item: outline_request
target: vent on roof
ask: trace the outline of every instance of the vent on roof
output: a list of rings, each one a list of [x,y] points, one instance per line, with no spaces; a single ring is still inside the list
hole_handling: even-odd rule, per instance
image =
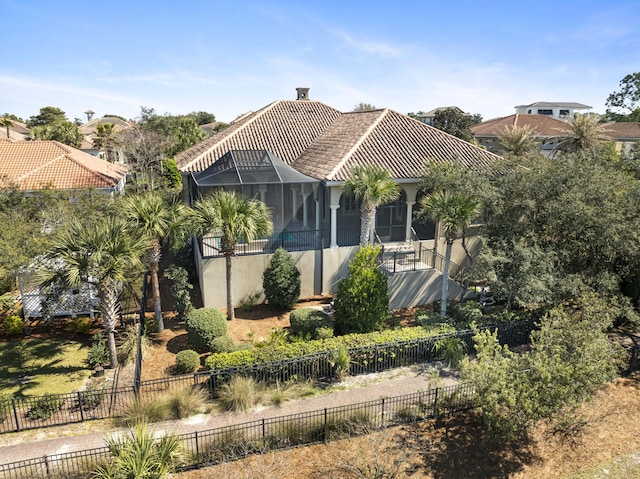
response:
[[[297,94],[297,100],[308,100],[309,98],[309,88],[304,88],[298,87],[300,88],[296,88]]]

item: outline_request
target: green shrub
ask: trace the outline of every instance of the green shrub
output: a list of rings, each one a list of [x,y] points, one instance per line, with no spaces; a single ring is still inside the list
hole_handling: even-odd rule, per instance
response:
[[[201,308],[191,311],[187,318],[185,327],[189,342],[193,345],[195,350],[202,353],[210,351],[211,347],[211,341],[218,337],[227,335],[227,321],[222,312],[214,308]]]
[[[140,396],[131,400],[123,409],[118,421],[121,425],[129,427],[141,423],[157,422],[169,418],[169,412],[168,403],[166,397],[152,398],[144,398]]]
[[[416,315],[416,323],[420,326],[427,327],[436,325],[441,324],[447,324],[446,318],[443,318],[439,313],[432,311],[419,311]]]
[[[480,321],[483,315],[482,308],[482,304],[476,301],[467,301],[463,303],[452,301],[447,304],[447,316],[457,323],[461,323],[470,325],[473,322]]]
[[[103,338],[101,334],[95,334],[92,338],[92,344],[89,350],[88,355],[87,362],[90,368],[93,369],[99,366],[102,366],[109,363],[109,353],[107,347]]]
[[[26,417],[32,420],[43,419],[47,419],[51,417],[61,408],[64,403],[64,400],[58,396],[54,395],[46,395],[37,399],[34,405],[25,413]]]
[[[3,323],[3,329],[5,334],[9,336],[14,336],[22,334],[24,327],[24,321],[20,316],[13,314],[5,316]]]
[[[205,361],[206,369],[221,369],[262,362],[278,361],[310,354],[338,350],[343,347],[347,349],[371,346],[401,341],[421,339],[456,331],[451,325],[439,324],[426,328],[420,327],[404,328],[396,330],[386,330],[364,334],[353,334],[323,339],[307,341],[275,343],[251,350],[245,350],[226,353],[212,354]],[[368,358],[358,358],[364,360]]]
[[[380,251],[380,247],[369,245],[360,248],[349,264],[349,276],[340,281],[335,301],[335,334],[364,333],[381,329],[389,316],[389,302],[387,278],[377,266],[375,261]]]
[[[172,158],[166,158],[162,160],[162,177],[167,187],[173,189],[181,187],[182,183],[182,177],[178,168],[176,161]]]
[[[321,328],[331,328],[333,331],[333,323],[328,315],[322,311],[312,308],[301,308],[290,313],[290,322],[292,335],[303,337],[309,337],[312,339],[318,339],[319,335],[318,330]]]
[[[333,324],[329,327],[321,327],[316,330],[317,339],[325,339],[332,338],[334,335],[334,331]]]
[[[467,345],[458,337],[447,337],[436,340],[433,347],[434,351],[443,358],[446,363],[451,367],[454,368],[458,367],[467,351]]]
[[[181,374],[185,374],[193,372],[197,370],[200,366],[200,356],[196,351],[188,349],[180,351],[176,354],[176,368],[177,372]]]
[[[282,248],[278,248],[273,255],[268,266],[263,273],[263,287],[267,303],[274,308],[290,308],[297,302],[300,296],[301,285],[300,272],[289,252]]]
[[[84,391],[78,392],[78,402],[77,407],[82,409],[86,411],[94,409],[100,406],[106,396],[107,392],[107,388],[90,387]]]
[[[234,347],[234,342],[232,338],[227,335],[217,337],[210,341],[210,352],[215,353],[228,352],[233,351]]]
[[[193,307],[189,291],[194,288],[189,282],[189,275],[186,269],[182,267],[174,265],[172,265],[164,271],[164,277],[172,281],[173,283],[170,288],[170,292],[174,296],[178,322],[179,321],[185,321],[193,309]]]
[[[79,316],[74,318],[69,322],[68,327],[69,331],[75,333],[80,334],[84,334],[88,333],[91,328],[91,322],[89,317],[83,316]]]
[[[351,360],[348,352],[346,348],[343,347],[338,350],[333,352],[332,359],[330,363],[334,370],[336,377],[339,381],[343,380],[349,373],[350,369]]]

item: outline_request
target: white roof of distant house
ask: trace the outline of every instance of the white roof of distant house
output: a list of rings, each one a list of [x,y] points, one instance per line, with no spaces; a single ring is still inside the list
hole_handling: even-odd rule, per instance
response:
[[[551,108],[555,107],[562,108],[577,110],[584,109],[591,109],[592,107],[587,105],[575,102],[546,102],[543,101],[539,102],[535,102],[530,104],[522,105],[518,105],[513,108],[527,108],[531,107],[544,108]]]

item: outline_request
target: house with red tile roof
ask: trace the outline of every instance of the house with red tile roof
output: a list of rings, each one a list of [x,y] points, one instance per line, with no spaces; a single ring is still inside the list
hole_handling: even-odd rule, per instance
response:
[[[359,240],[360,216],[358,200],[344,190],[353,166],[379,166],[389,171],[400,187],[401,194],[398,200],[378,208],[375,224],[375,239],[384,245],[383,262],[391,258],[390,273],[415,272],[422,266],[429,266],[431,276],[411,278],[407,276],[397,282],[399,289],[405,287],[404,296],[419,304],[431,298],[432,290],[424,291],[419,285],[433,285],[438,242],[435,238],[434,226],[414,222],[414,207],[420,198],[419,185],[431,164],[457,163],[478,171],[492,173],[499,156],[390,109],[343,113],[323,103],[309,99],[308,89],[298,89],[298,99],[276,101],[235,121],[228,127],[176,156],[176,162],[183,175],[186,195],[191,203],[214,188],[231,189],[262,200],[271,208],[275,234],[251,245],[241,245],[241,253],[253,253],[260,257],[233,274],[236,278],[246,276],[233,295],[239,300],[261,288],[261,277],[255,270],[262,271],[268,262],[264,257],[280,245],[295,253],[302,273],[303,296],[332,292],[346,272],[348,260],[357,247]],[[225,306],[224,288],[212,288],[208,286],[224,278],[224,261],[216,266],[216,238],[205,238],[199,245],[197,262],[206,306]]]
[[[93,188],[109,193],[122,192],[125,184],[127,170],[122,166],[112,164],[71,147],[55,141],[36,140],[32,141],[15,141],[3,139],[0,143],[0,181],[4,187],[10,186],[27,191],[49,188],[71,190]]]
[[[533,132],[534,137],[539,143],[542,151],[550,154],[561,139],[565,135],[567,124],[564,122],[546,115],[534,114],[515,114],[509,116],[492,119],[473,126],[471,130],[480,145],[484,147],[488,150],[497,154],[501,154],[500,137],[506,132],[508,128],[519,127],[529,127]]]

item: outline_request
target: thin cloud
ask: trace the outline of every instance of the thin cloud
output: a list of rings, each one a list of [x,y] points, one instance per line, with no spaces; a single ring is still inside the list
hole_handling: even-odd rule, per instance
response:
[[[402,55],[402,51],[395,47],[385,43],[380,42],[359,40],[343,31],[334,31],[333,34],[342,40],[346,46],[354,50],[362,53],[379,55],[385,57],[398,57]]]

